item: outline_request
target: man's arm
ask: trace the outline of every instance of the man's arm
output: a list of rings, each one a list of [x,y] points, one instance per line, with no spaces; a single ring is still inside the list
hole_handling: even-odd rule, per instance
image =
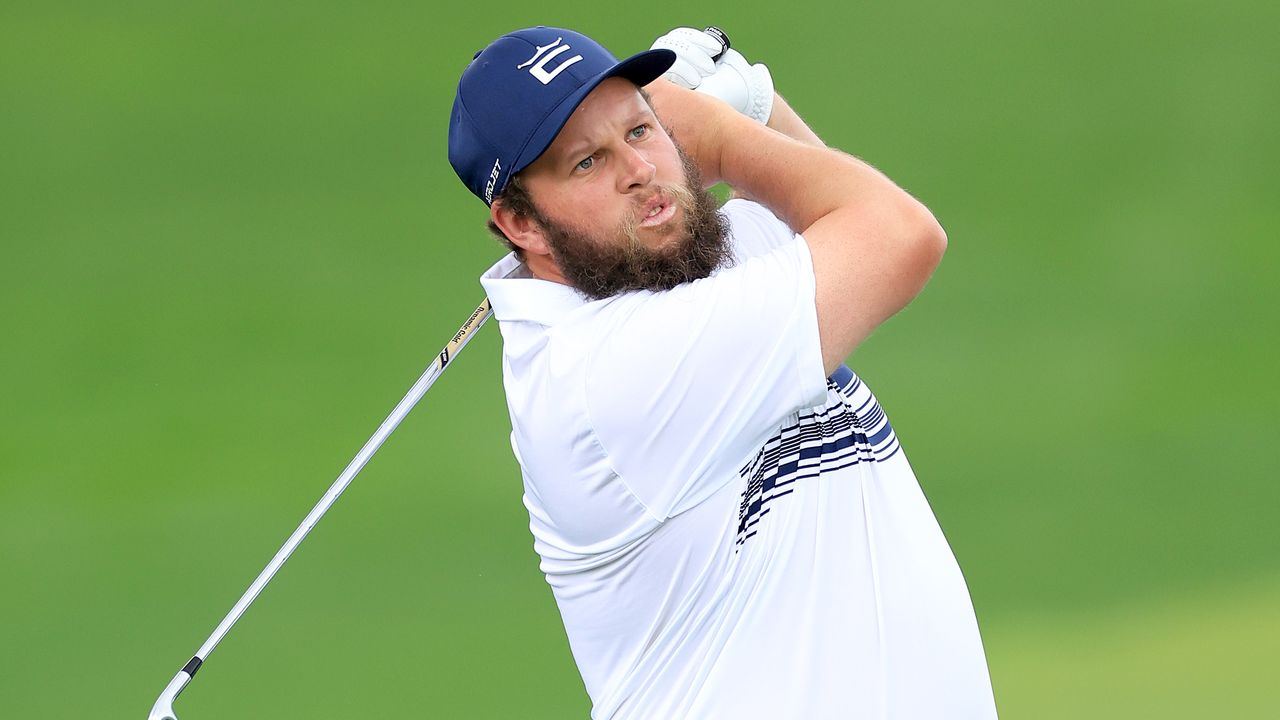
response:
[[[772,111],[767,124],[770,128],[800,142],[817,147],[827,147],[824,143],[798,115],[781,96],[775,93],[772,107]],[[751,200],[755,200],[740,188],[734,187],[730,197]]]
[[[816,147],[826,147],[825,143],[821,140],[780,95],[775,92],[771,115],[768,121],[767,126],[791,138]]]
[[[739,114],[723,102],[660,80],[647,86],[661,120],[691,155],[708,182],[724,181],[769,208],[807,240],[816,276],[816,302],[824,368],[830,373],[882,322],[903,308],[921,290],[942,257],[947,236],[927,208],[869,165],[842,152],[825,148],[786,104],[774,110],[782,133]]]

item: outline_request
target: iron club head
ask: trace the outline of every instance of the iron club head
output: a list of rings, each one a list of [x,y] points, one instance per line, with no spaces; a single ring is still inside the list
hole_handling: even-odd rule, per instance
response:
[[[179,671],[158,697],[149,714],[148,720],[177,720],[173,707],[173,703],[192,678],[185,669]]]

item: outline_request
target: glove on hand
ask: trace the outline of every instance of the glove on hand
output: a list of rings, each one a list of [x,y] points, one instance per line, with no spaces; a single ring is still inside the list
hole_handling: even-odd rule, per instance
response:
[[[705,78],[715,73],[717,69],[714,58],[723,48],[719,40],[700,30],[685,27],[676,29],[656,39],[651,48],[672,50],[677,56],[674,63],[663,77],[687,89],[696,90]]]
[[[725,50],[719,61],[711,59],[723,50],[719,40],[704,32],[690,28],[677,28],[656,40],[651,48],[672,50],[678,57],[664,77],[677,84],[725,101],[741,113],[766,124],[771,114],[774,94],[772,77],[767,67],[758,63],[752,66],[738,51],[731,49]]]

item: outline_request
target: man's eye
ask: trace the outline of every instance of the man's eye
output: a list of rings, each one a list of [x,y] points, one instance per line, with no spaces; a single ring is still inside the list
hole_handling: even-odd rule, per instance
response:
[[[648,129],[647,125],[639,125],[631,130],[629,134],[631,138],[636,139],[642,137],[646,134]]]
[[[577,164],[576,169],[581,170],[589,170],[594,163],[594,159],[590,157],[585,158]]]

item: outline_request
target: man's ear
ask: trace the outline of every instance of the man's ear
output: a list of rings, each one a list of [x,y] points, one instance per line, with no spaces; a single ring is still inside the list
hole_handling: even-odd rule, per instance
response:
[[[551,251],[541,227],[531,215],[514,213],[500,198],[494,200],[490,207],[491,219],[511,242],[528,254],[539,256],[549,256]]]

